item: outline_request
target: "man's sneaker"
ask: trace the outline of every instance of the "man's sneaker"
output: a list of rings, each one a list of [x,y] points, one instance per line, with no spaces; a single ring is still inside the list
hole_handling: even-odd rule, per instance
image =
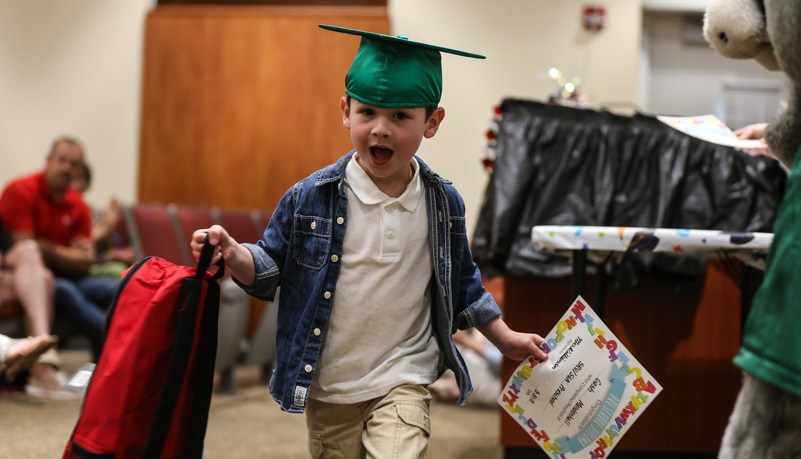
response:
[[[63,389],[63,386],[67,383],[67,379],[63,372],[57,371],[52,379],[44,380],[36,378],[32,376],[29,378],[28,383],[25,387],[25,392],[30,396],[36,398],[52,400],[79,400],[83,398],[79,395]]]

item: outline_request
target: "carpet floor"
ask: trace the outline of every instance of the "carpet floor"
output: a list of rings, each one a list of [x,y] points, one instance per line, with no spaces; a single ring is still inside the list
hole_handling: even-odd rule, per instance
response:
[[[215,393],[212,400],[203,458],[249,459],[264,458],[296,459],[309,458],[304,415],[284,413],[270,396],[266,387],[259,383],[259,368],[239,367],[236,373],[238,392],[234,395]],[[81,401],[45,401],[32,398],[22,393],[2,393],[0,397],[0,458],[39,459],[60,458],[80,413]],[[432,430],[428,457],[440,459],[501,459],[504,453],[499,441],[499,410],[495,408],[468,407],[464,408],[435,401],[432,405]],[[88,353],[80,351],[61,351],[65,372],[70,375],[89,359]]]

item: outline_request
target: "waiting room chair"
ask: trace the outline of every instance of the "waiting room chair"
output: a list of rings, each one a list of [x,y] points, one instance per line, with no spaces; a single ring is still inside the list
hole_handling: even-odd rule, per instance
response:
[[[156,256],[176,264],[185,264],[185,260],[190,256],[186,254],[188,247],[183,246],[178,238],[178,232],[168,212],[169,206],[157,203],[147,204],[133,204],[124,206],[123,211],[129,238],[134,249],[135,256],[137,260],[150,256]]]
[[[279,291],[272,302],[264,302],[254,298],[250,297],[250,312],[245,335],[247,339],[245,341],[246,345],[240,363],[246,365],[257,365],[262,369],[262,381],[268,381],[276,360],[276,343],[278,300]],[[238,242],[247,242],[254,243],[262,237],[263,228],[258,228],[263,222],[262,213],[256,210],[238,209],[226,209],[214,208],[213,213],[216,223],[224,227],[229,234]]]

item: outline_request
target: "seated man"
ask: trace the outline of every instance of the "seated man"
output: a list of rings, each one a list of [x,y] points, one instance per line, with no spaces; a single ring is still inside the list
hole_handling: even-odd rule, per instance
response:
[[[62,137],[55,140],[46,158],[44,171],[16,179],[8,184],[0,196],[0,215],[13,243],[32,238],[38,244],[45,264],[55,274],[55,303],[57,310],[73,321],[92,342],[95,359],[99,356],[105,320],[106,310],[115,296],[119,280],[97,277],[88,275],[90,266],[95,262],[95,252],[91,239],[92,218],[89,209],[79,193],[70,186],[76,168],[80,166],[84,158],[83,148],[77,140],[67,137]]]

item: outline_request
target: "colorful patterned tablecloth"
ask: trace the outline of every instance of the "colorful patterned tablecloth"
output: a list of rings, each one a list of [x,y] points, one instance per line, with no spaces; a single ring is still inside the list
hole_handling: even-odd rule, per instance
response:
[[[539,249],[553,252],[583,250],[592,251],[643,252],[647,251],[680,254],[699,254],[723,251],[728,254],[733,255],[754,266],[764,269],[764,259],[773,240],[773,234],[756,232],[736,233],[712,230],[624,227],[580,226],[558,226],[545,225],[532,227],[532,240]]]

